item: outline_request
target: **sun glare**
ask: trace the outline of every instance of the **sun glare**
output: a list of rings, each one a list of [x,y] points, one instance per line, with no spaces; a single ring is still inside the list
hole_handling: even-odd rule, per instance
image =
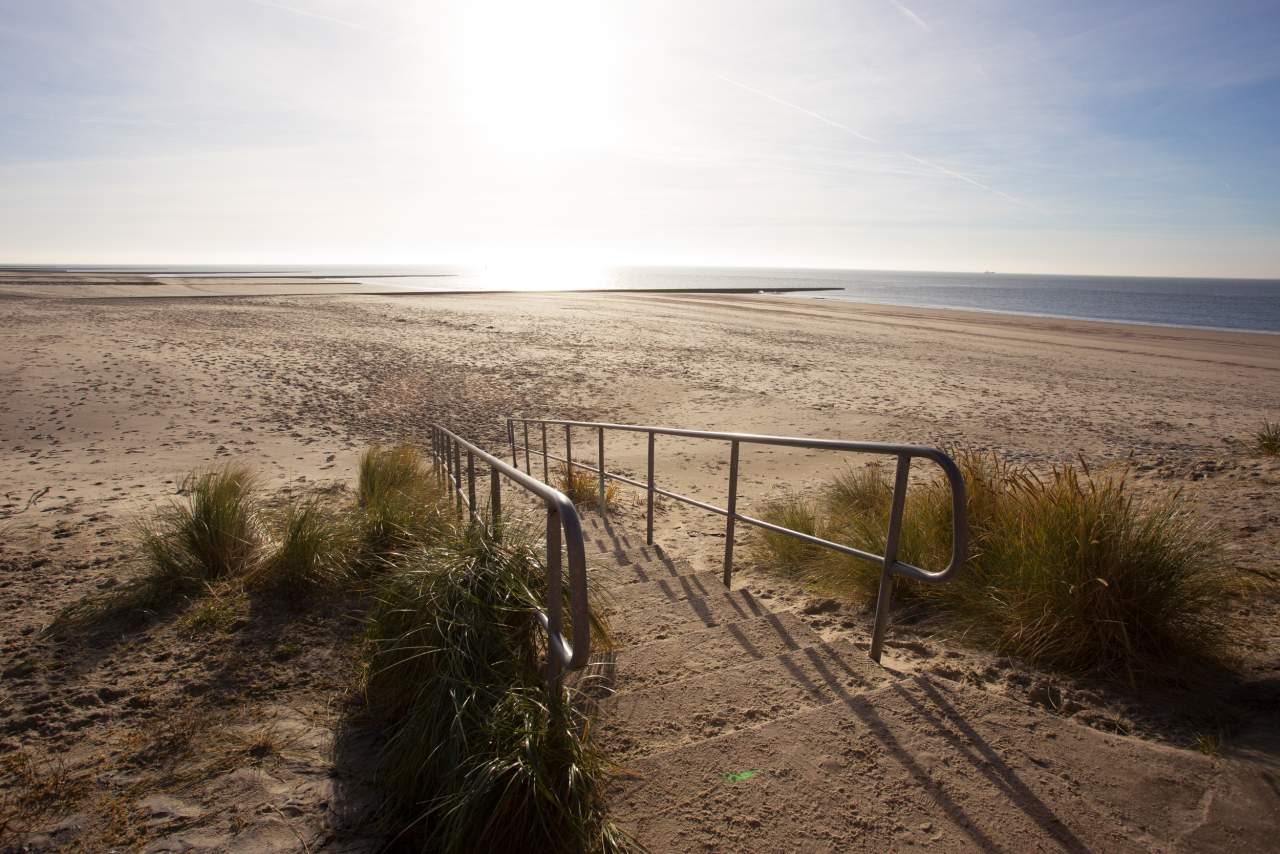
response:
[[[526,4],[478,2],[468,4],[463,23],[462,95],[468,122],[489,145],[524,153],[551,153],[589,150],[605,146],[616,134],[612,96],[612,38],[604,4],[582,1]]]
[[[505,255],[491,260],[467,275],[467,286],[482,290],[509,291],[552,291],[600,289],[609,287],[611,280],[610,271],[607,266],[582,260],[579,254],[544,252],[540,253],[524,253],[517,256]]]

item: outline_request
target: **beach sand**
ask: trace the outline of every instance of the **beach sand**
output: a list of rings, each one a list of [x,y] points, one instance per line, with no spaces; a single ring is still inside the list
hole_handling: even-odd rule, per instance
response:
[[[57,769],[88,783],[36,841],[170,839],[198,848],[242,850],[360,848],[340,835],[343,786],[358,790],[359,769],[332,774],[333,731],[356,664],[340,604],[326,618],[273,615],[213,640],[185,635],[178,621],[159,621],[136,635],[82,647],[41,639],[40,632],[62,607],[114,586],[126,570],[131,530],[139,516],[173,497],[184,472],[234,459],[255,466],[267,488],[285,494],[353,480],[357,453],[372,442],[422,438],[435,420],[491,448],[507,451],[504,418],[513,414],[989,449],[1042,469],[1079,458],[1092,466],[1129,465],[1139,493],[1178,489],[1221,533],[1236,567],[1257,589],[1238,603],[1234,683],[1254,702],[1280,678],[1280,461],[1253,452],[1250,433],[1280,411],[1280,336],[1082,322],[865,305],[784,296],[573,294],[130,299],[75,281],[75,292],[23,289],[13,276],[0,289],[0,461],[6,474],[0,498],[0,672],[0,750],[32,755],[46,776]],[[815,484],[850,461],[815,452],[751,449],[742,452],[742,512],[782,492]],[[724,501],[729,453],[723,443],[660,439],[658,483],[716,504]],[[664,503],[657,539],[703,567],[718,567],[724,545],[722,519]],[[1098,691],[1081,723],[1175,743],[1189,734],[1152,709]],[[170,747],[169,755],[213,757],[193,779],[153,759],[161,738],[212,732],[221,748]],[[645,469],[639,437],[609,441],[608,467],[637,475]],[[781,604],[804,611],[806,596],[742,566],[740,583],[759,587]],[[865,632],[865,619],[808,615],[824,633]],[[962,674],[993,666],[990,659],[962,649],[948,667]],[[890,648],[903,666],[928,669],[932,651]],[[279,745],[270,763],[242,748],[265,733]],[[1260,751],[1262,725],[1249,718],[1236,742]],[[263,660],[249,643],[281,645],[287,627],[289,649]],[[595,437],[582,434],[574,455],[592,456]],[[622,502],[626,519],[640,520],[639,497]]]

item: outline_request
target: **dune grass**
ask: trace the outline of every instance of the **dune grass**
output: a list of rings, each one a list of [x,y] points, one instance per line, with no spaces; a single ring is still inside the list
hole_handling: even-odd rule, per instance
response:
[[[138,526],[137,555],[140,571],[104,596],[91,597],[68,607],[57,616],[47,631],[60,635],[119,620],[133,621],[201,596],[230,580],[258,589],[293,593],[335,588],[394,563],[406,551],[435,538],[444,523],[436,482],[417,449],[410,445],[370,449],[361,457],[356,508],[339,507],[317,495],[293,499],[278,515],[266,511],[258,497],[256,479],[246,466],[231,464],[221,468],[194,472],[182,481],[182,499],[163,508]]]
[[[178,622],[180,631],[187,636],[194,636],[216,634],[228,631],[234,626],[243,609],[243,597],[238,585],[211,585],[204,596],[191,607],[184,612]]]
[[[554,469],[552,485],[564,493],[578,508],[599,510],[599,477],[589,470],[577,465],[570,470],[563,463]],[[617,493],[617,484],[606,479],[605,492],[605,513],[612,511],[616,505]]]
[[[1254,441],[1259,452],[1268,456],[1280,456],[1280,422],[1272,422],[1268,420],[1263,422],[1263,426],[1254,433]]]
[[[990,454],[961,453],[957,460],[967,480],[971,559],[954,579],[940,585],[897,579],[894,598],[919,603],[951,629],[977,644],[1042,665],[1078,672],[1117,670],[1129,675],[1191,656],[1211,655],[1221,634],[1226,598],[1233,588],[1218,539],[1192,515],[1176,493],[1141,501],[1132,494],[1125,471],[1094,472],[1084,466],[1060,466],[1044,478]],[[766,507],[765,519],[876,553],[883,553],[892,487],[886,470],[869,467],[840,475],[817,497],[789,496]],[[867,602],[875,600],[880,568],[773,533],[757,540],[757,559],[766,568],[800,577],[832,593]],[[945,566],[951,549],[949,496],[944,481],[913,484],[906,505],[899,559],[930,569]]]
[[[159,512],[156,519],[143,525],[140,543],[147,562],[156,575],[197,584],[217,581],[250,570],[261,554],[262,532],[258,520],[254,477],[247,467],[232,464],[219,469],[193,473],[182,485],[186,501],[173,503]]]
[[[88,778],[71,776],[61,759],[38,760],[26,750],[12,749],[0,755],[0,840],[12,840],[41,826],[41,823],[70,811],[90,787]],[[15,846],[4,850],[25,850]]]
[[[616,851],[628,844],[605,818],[601,791],[604,763],[589,737],[588,721],[568,689],[549,694],[542,670],[546,641],[536,615],[545,597],[545,571],[531,540],[508,528],[500,539],[482,526],[459,527],[386,577],[370,625],[370,659],[366,690],[370,713],[384,721],[388,735],[382,758],[388,829],[420,850],[455,852],[479,850]]]
[[[549,691],[543,670],[548,644],[538,616],[546,597],[546,572],[538,541],[510,519],[493,529],[454,518],[452,503],[413,446],[373,447],[362,456],[354,504],[311,495],[290,500],[279,512],[267,512],[256,498],[252,474],[239,465],[191,475],[184,484],[185,497],[140,527],[138,545],[145,572],[104,598],[88,600],[62,614],[58,630],[85,628],[84,621],[147,612],[184,600],[191,605],[178,621],[181,633],[212,639],[248,617],[244,588],[290,593],[351,585],[370,602],[369,656],[364,685],[370,714],[383,724],[387,739],[380,760],[387,830],[399,840],[433,851],[511,850],[618,851],[633,847],[606,819],[602,791],[605,762],[591,740],[588,714],[572,688]],[[593,613],[592,630],[597,646],[608,646],[605,626]],[[569,622],[569,586],[566,580],[564,614]]]
[[[349,516],[331,507],[319,496],[304,496],[287,504],[280,515],[278,541],[258,565],[248,574],[247,583],[253,588],[295,592],[337,588],[347,581],[351,574],[359,532],[358,527]]]
[[[362,455],[359,465],[357,496],[359,512],[359,566],[366,570],[375,569],[397,561],[407,551],[440,535],[446,523],[448,512],[439,501],[441,491],[421,452],[410,443],[386,447],[372,447]]]
[[[198,595],[218,583],[254,571],[261,556],[263,537],[254,477],[247,467],[232,464],[221,468],[194,472],[182,482],[183,499],[160,509],[154,518],[139,524],[137,537],[140,571],[104,596],[90,598],[64,608],[46,631],[58,636],[115,620],[137,620]]]

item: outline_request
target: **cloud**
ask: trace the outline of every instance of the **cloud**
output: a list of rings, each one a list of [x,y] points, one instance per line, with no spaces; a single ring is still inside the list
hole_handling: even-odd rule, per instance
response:
[[[329,15],[302,9],[287,4],[266,0],[247,0],[245,1],[263,7],[286,12],[299,16],[327,22],[353,30],[379,36],[385,38],[396,38],[393,34],[369,27],[361,23]]]
[[[920,16],[897,0],[888,0],[903,16],[907,18],[923,30],[927,32],[931,31],[929,26]]]
[[[871,143],[878,142],[875,139],[847,125],[758,89],[730,78],[721,74],[714,74],[717,78],[743,90],[781,105],[800,112],[845,132],[861,140]]]
[[[715,74],[716,78],[750,93],[806,115],[849,134],[862,141],[873,144],[880,144],[878,140],[850,126],[764,91],[740,82],[721,74]],[[897,155],[940,174],[960,181],[985,191],[1020,206],[1039,211],[1037,207],[1010,194],[981,182],[965,174],[952,170],[903,150],[895,150]]]

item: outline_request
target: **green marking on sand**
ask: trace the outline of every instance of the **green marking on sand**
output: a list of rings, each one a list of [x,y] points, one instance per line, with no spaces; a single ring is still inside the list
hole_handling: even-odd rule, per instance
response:
[[[760,772],[753,770],[746,770],[735,773],[727,773],[722,776],[723,782],[730,784],[747,781],[755,777]]]

